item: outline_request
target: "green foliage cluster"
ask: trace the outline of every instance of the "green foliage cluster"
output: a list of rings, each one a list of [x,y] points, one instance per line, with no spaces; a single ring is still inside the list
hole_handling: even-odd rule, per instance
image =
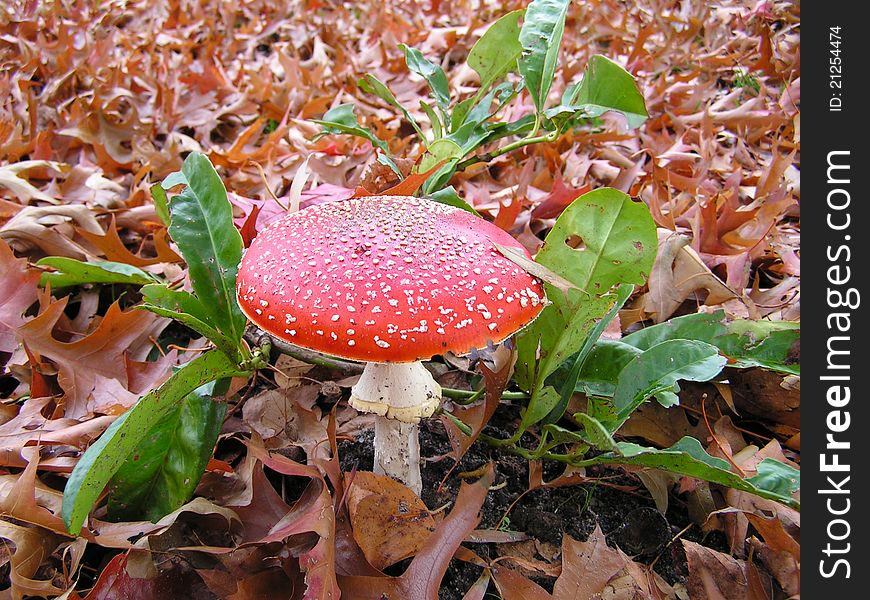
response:
[[[570,0],[536,0],[526,8],[506,14],[492,24],[470,50],[465,63],[479,75],[479,89],[468,99],[451,98],[446,72],[415,49],[401,44],[408,69],[427,81],[431,101],[420,100],[420,108],[430,122],[427,132],[407,108],[401,105],[387,85],[368,73],[357,83],[361,91],[376,96],[398,111],[414,130],[426,151],[415,168],[420,174],[443,162],[421,188],[425,196],[443,189],[456,171],[535,143],[550,142],[587,119],[598,117],[606,111],[616,111],[624,114],[630,127],[638,127],[647,117],[644,102],[633,77],[620,66],[604,56],[595,55],[590,58],[582,78],[565,89],[558,104],[550,105],[549,97],[556,70]],[[367,139],[379,150],[378,160],[402,177],[387,143],[359,123],[352,104],[342,104],[327,112],[317,123],[323,126],[322,134],[343,133]],[[525,91],[534,104],[535,112],[512,121],[499,119],[511,101]],[[513,140],[487,153],[476,154],[480,148],[503,139]]]

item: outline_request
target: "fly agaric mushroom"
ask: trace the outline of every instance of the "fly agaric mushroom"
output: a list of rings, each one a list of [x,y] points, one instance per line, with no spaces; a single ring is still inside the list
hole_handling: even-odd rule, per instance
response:
[[[307,349],[367,364],[359,381],[352,389],[350,404],[359,411],[375,413],[375,471],[400,480],[419,495],[422,488],[417,424],[433,414],[441,402],[441,388],[420,361],[449,352],[461,355],[507,338],[536,317],[546,303],[542,284],[498,251],[493,243],[524,250],[518,242],[496,226],[465,211],[426,199],[400,196],[371,196],[319,204],[286,216],[264,228],[247,250],[239,268],[237,294],[241,308],[254,324],[275,337]]]

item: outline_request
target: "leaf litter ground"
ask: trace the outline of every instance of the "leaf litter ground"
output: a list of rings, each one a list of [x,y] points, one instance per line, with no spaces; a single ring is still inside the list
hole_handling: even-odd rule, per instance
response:
[[[37,287],[43,256],[116,261],[177,281],[186,273],[149,198],[148,187],[179,168],[187,151],[206,151],[229,188],[239,224],[250,232],[282,212],[272,193],[285,200],[305,158],[311,175],[300,206],[349,195],[358,184],[374,192],[395,183],[374,161],[371,144],[340,135],[309,141],[319,129],[310,122],[337,104],[353,101],[362,120],[400,156],[415,157],[407,125],[387,107],[365,98],[354,82],[369,71],[391,85],[401,103],[415,108],[426,83],[403,70],[400,41],[442,60],[453,90],[471,90],[472,75],[458,67],[486,23],[522,4],[482,8],[471,3],[242,3],[230,9],[211,1],[185,7],[132,1],[75,5],[12,2],[0,19],[0,355],[5,366],[0,380],[0,586],[5,596],[131,597],[258,598],[286,589],[286,597],[326,597],[340,586],[346,598],[438,590],[443,598],[480,598],[488,591],[507,599],[585,596],[779,598],[799,595],[799,513],[772,502],[659,472],[596,468],[563,476],[559,464],[535,464],[476,442],[455,469],[451,458],[426,462],[425,510],[387,484],[346,485],[355,471],[370,468],[369,423],[345,407],[348,373],[279,364],[295,385],[275,374],[263,374],[252,388],[234,389],[219,445],[193,502],[158,522],[108,522],[98,509],[84,538],[70,539],[58,517],[62,487],[80,452],[141,395],[196,355],[202,343],[185,328],[131,309],[140,299],[135,285],[60,288],[51,296]],[[552,85],[561,91],[596,51],[618,61],[637,76],[652,118],[635,132],[606,117],[556,141],[467,170],[452,182],[464,199],[535,251],[558,214],[580,193],[608,185],[645,201],[659,228],[659,256],[648,284],[621,314],[622,331],[714,306],[738,317],[799,320],[800,114],[799,7],[787,2],[679,4],[648,0],[626,7],[606,1],[571,6],[565,35],[567,66]],[[799,462],[799,380],[758,369],[729,373],[729,383],[686,385],[677,410],[644,404],[619,433],[626,438],[665,447],[690,434],[739,471],[751,473],[762,456]],[[353,537],[367,517],[390,531],[389,545],[408,553],[380,579],[370,563],[395,559]],[[438,422],[423,428],[427,458],[436,459],[452,452]],[[501,405],[485,432],[505,438],[512,429],[516,407]],[[467,388],[467,362],[440,364],[442,384]],[[341,463],[330,462],[328,413],[335,406]],[[373,498],[399,508],[408,519],[389,520]],[[465,540],[440,581],[428,580]],[[480,468],[490,460],[497,464],[492,482]],[[529,100],[511,107],[517,116],[531,109]]]

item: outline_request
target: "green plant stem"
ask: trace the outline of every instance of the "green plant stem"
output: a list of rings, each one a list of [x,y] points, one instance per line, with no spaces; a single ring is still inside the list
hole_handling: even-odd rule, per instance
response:
[[[500,156],[526,146],[538,143],[551,143],[558,138],[558,131],[553,131],[543,135],[532,137],[527,137],[508,144],[489,153],[476,155],[458,163],[456,167],[456,171],[463,171],[472,165],[484,162],[489,162]],[[536,131],[536,128],[531,131]]]
[[[442,396],[457,400],[470,399],[474,400],[481,396],[484,390],[473,391],[447,388],[442,388]],[[501,396],[502,399],[511,400],[524,400],[529,398],[529,395],[524,392],[503,392]]]

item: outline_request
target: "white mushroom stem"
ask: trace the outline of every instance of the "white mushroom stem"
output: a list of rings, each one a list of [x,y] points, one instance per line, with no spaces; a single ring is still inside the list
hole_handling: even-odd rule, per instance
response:
[[[374,472],[387,475],[402,482],[419,496],[422,490],[420,469],[420,454],[417,425],[421,418],[430,417],[441,403],[441,388],[420,361],[411,363],[368,363],[358,383],[352,388],[350,403],[357,410],[376,414],[374,450]]]

